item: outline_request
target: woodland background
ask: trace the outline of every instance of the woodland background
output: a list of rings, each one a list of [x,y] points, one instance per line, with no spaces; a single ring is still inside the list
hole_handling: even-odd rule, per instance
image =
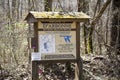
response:
[[[89,77],[93,76],[92,77],[93,79],[90,78],[85,80],[119,80],[120,75],[120,22],[120,0],[0,0],[0,52],[0,80],[26,80],[30,78],[31,77],[30,54],[32,50],[28,45],[30,44],[29,38],[30,39],[31,38],[29,29],[28,25],[25,20],[24,20],[29,11],[41,11],[39,12],[46,11],[54,11],[75,12],[79,11],[78,12],[82,11],[90,16],[91,18],[90,22],[83,24],[80,29],[81,31],[80,35],[81,37],[80,41],[81,43],[80,48],[81,46],[81,56],[82,56],[85,63],[84,64],[84,71],[87,72],[85,75],[90,75]],[[93,73],[96,71],[97,75]],[[100,70],[100,74],[98,71],[95,70]],[[99,63],[99,66],[95,66],[93,65],[98,65]],[[101,75],[103,76],[101,77],[97,77]],[[105,71],[107,72],[102,72]]]

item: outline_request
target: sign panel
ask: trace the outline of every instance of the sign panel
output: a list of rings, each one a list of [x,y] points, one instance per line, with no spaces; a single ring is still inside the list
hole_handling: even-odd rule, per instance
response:
[[[71,25],[67,23],[66,24],[64,22],[64,26],[65,28],[62,27],[62,28],[59,27],[61,27],[62,26],[57,26],[58,28],[56,28],[57,30],[54,31],[52,27],[52,31],[50,27],[49,29],[49,27],[54,24],[54,28],[56,23],[51,24],[50,22],[50,25],[48,23],[47,25],[46,29],[45,27],[43,31],[39,31],[39,41],[38,39],[39,47],[39,51],[41,54],[41,59],[75,59],[76,55],[76,31],[70,31],[72,30],[68,29],[68,26],[70,29]],[[67,24],[67,29],[65,26]],[[59,31],[59,28],[60,28],[60,29]]]
[[[56,45],[56,53],[62,53],[69,54],[73,54],[74,53],[75,55],[76,51],[76,38],[75,33],[76,35],[75,31],[65,31],[63,35],[63,32],[61,35],[61,33],[57,35],[56,36],[56,42],[57,40]]]
[[[70,22],[66,23],[43,23],[39,22],[38,25],[39,30],[40,29],[49,30],[55,30],[53,31],[58,30],[60,31],[61,30],[67,30],[76,29],[76,27],[75,22],[71,23],[72,22],[68,23]]]
[[[31,60],[34,61],[39,60],[37,61],[41,60],[41,54],[36,52],[32,52],[31,56]]]

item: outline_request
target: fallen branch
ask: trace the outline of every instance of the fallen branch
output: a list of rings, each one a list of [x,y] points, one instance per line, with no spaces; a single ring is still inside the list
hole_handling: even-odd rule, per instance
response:
[[[87,72],[90,76],[97,80],[104,80],[100,78],[101,77],[96,76],[91,72],[88,70],[84,68],[82,69]]]

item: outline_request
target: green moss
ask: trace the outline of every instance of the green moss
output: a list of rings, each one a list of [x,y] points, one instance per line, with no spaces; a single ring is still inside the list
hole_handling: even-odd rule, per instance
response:
[[[93,27],[91,27],[89,31],[89,33],[87,41],[87,49],[88,53],[93,53],[93,46],[92,37],[93,31]]]

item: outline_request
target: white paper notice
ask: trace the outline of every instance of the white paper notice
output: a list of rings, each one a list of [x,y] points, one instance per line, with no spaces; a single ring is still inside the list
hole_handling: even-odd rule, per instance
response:
[[[55,35],[52,35],[46,34],[44,35],[40,35],[39,37],[40,45],[39,43],[40,46],[40,50],[39,48],[41,54],[42,53],[55,53]]]
[[[32,51],[31,58],[32,61],[37,60],[41,60],[41,53],[33,52]]]

